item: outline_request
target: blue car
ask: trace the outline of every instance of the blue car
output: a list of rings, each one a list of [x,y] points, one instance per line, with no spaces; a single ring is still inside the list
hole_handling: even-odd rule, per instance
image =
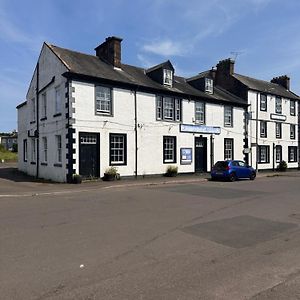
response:
[[[213,167],[211,172],[211,176],[212,180],[219,179],[226,179],[233,182],[234,181],[241,178],[248,178],[253,181],[256,177],[256,170],[242,161],[238,160],[229,160],[227,161],[218,161]]]

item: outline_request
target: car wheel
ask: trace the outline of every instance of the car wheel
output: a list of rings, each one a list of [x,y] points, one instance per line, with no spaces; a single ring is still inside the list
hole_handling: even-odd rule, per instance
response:
[[[256,173],[254,172],[252,172],[249,178],[251,179],[249,180],[254,180],[256,177]]]
[[[233,182],[237,179],[235,173],[230,173],[229,178],[230,181]]]

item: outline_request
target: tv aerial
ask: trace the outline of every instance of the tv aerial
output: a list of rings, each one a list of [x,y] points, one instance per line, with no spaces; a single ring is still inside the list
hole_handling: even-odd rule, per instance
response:
[[[233,56],[232,58],[235,62],[237,58],[237,57],[245,52],[241,51],[233,51],[229,53]]]

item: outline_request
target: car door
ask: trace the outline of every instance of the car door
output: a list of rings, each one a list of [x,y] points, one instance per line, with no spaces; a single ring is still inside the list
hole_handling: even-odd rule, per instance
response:
[[[249,177],[250,173],[249,175],[249,169],[245,163],[246,162],[240,161],[238,161],[239,169],[240,176],[241,178],[245,178]]]

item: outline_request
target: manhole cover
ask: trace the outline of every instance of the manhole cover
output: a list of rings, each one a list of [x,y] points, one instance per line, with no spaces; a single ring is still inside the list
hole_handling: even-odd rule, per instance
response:
[[[217,220],[205,223],[201,223],[184,228],[183,231],[227,246],[235,248],[242,248],[252,246],[256,244],[270,240],[279,234],[297,226],[297,224],[277,222],[250,216],[239,216],[233,218]]]

